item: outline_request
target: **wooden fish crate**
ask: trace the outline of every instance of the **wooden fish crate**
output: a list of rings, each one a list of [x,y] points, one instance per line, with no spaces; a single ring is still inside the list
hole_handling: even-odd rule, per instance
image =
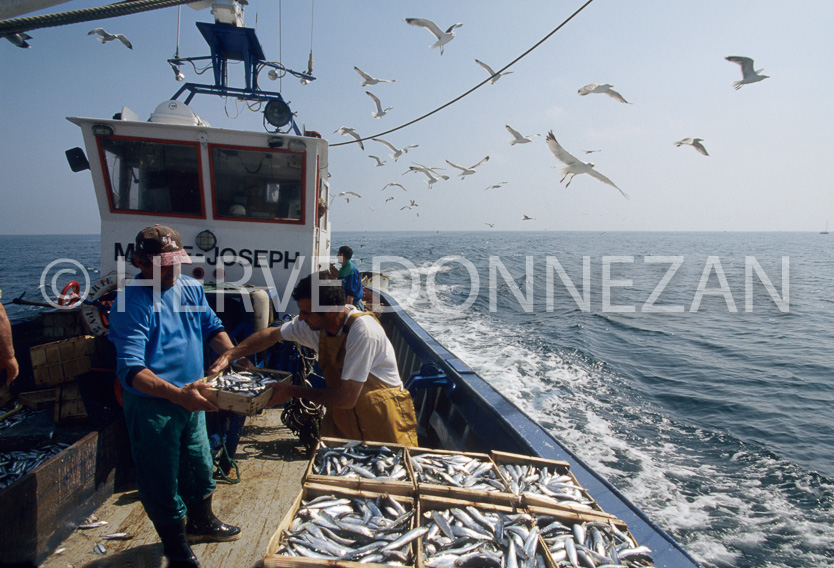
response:
[[[14,396],[6,386],[0,384],[0,408],[4,407],[9,401],[11,401]]]
[[[638,544],[635,538],[628,530],[626,523],[612,516],[601,517],[595,513],[580,513],[569,511],[556,510],[534,506],[529,506],[524,508],[526,512],[530,514],[539,527],[543,528],[555,520],[572,529],[576,523],[596,523],[615,527],[617,531],[626,534],[633,541]],[[570,566],[569,562],[565,559],[561,559],[548,549],[548,554],[555,565]],[[631,561],[626,565],[636,568],[642,566],[652,567],[652,563],[637,560]],[[542,543],[547,548],[545,537],[541,536]]]
[[[55,389],[53,387],[52,389],[24,392],[18,394],[18,401],[24,406],[36,411],[45,409],[53,406],[56,399]]]
[[[90,370],[91,366],[91,356],[95,353],[96,343],[94,336],[85,335],[31,347],[30,352],[35,385],[43,387],[57,385],[70,380],[77,376]]]
[[[80,393],[79,387],[76,382],[58,384],[54,391],[55,400],[53,414],[53,419],[56,424],[61,424],[83,420],[87,418],[86,408]]]
[[[385,564],[371,563],[363,563],[352,561],[296,557],[277,554],[284,541],[285,533],[290,527],[297,514],[302,502],[324,495],[330,495],[337,498],[357,499],[375,499],[386,494],[373,491],[337,488],[331,485],[313,484],[306,484],[282,520],[269,542],[263,561],[264,568],[287,568],[321,566],[348,568],[375,568],[385,566]],[[412,498],[391,495],[391,498],[397,501],[407,510],[414,510],[415,504]],[[414,560],[418,557],[416,540],[410,544],[412,561],[408,566],[415,566]],[[408,531],[416,527],[416,513],[411,519],[408,526]]]
[[[206,398],[220,409],[247,416],[253,416],[266,407],[272,396],[272,390],[267,390],[257,395],[238,393],[213,388],[207,390]],[[292,376],[289,372],[270,369],[255,368],[253,371],[270,375],[277,381],[286,382],[291,380]],[[207,376],[203,380],[210,384],[225,372],[217,372]]]
[[[480,503],[488,503],[511,506],[518,504],[520,500],[507,489],[503,478],[489,455],[482,453],[453,451],[413,447],[408,447],[409,462],[412,468],[417,489],[417,497],[434,496],[464,499]],[[410,457],[423,455],[424,454],[437,454],[453,456],[463,456],[480,461],[489,463],[496,479],[505,485],[505,491],[497,490],[491,491],[467,488],[420,481],[418,472],[410,461]]]
[[[474,507],[482,513],[501,513],[510,515],[522,512],[514,505],[505,505],[490,503],[477,502],[467,499],[463,499],[435,496],[420,496],[417,501],[418,526],[423,526],[431,521],[430,515],[432,511],[442,511],[454,508],[464,509],[468,506]],[[539,537],[536,551],[544,557],[546,566],[551,567],[556,566],[543,540]],[[418,544],[417,568],[426,568],[426,555],[424,539],[420,538]]]
[[[404,446],[399,444],[371,442],[360,442],[361,445],[377,448],[386,447],[394,451],[401,451],[403,464],[406,470],[406,480],[380,480],[365,478],[344,477],[314,473],[315,459],[321,449],[341,447],[356,441],[346,439],[325,437],[320,440],[310,461],[303,479],[304,484],[310,483],[327,485],[348,489],[372,491],[407,497],[414,497],[416,493],[416,486],[412,469]]]
[[[537,467],[547,467],[553,469],[560,475],[570,476],[573,484],[577,486],[583,497],[592,503],[588,507],[569,501],[563,501],[541,494],[526,492],[519,496],[523,506],[536,506],[554,510],[572,511],[579,513],[588,512],[607,518],[616,518],[604,511],[577,480],[570,470],[570,464],[567,462],[492,450],[491,455],[497,467],[508,464],[525,465],[531,465]],[[510,480],[505,478],[508,487],[511,487]]]
[[[41,318],[43,337],[54,338],[79,336],[84,334],[84,330],[80,308],[74,308],[70,309],[61,309],[54,311],[42,312]]]

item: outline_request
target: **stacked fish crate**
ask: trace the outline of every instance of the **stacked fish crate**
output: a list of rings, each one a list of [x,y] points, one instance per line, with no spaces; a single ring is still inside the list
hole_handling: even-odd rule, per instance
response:
[[[466,566],[570,567],[607,565],[634,567],[652,567],[650,550],[637,544],[624,523],[603,510],[578,483],[566,462],[494,451],[492,455],[323,438],[310,461],[301,493],[271,539],[263,566],[283,568],[318,565],[351,567],[370,566],[411,566],[419,568]]]

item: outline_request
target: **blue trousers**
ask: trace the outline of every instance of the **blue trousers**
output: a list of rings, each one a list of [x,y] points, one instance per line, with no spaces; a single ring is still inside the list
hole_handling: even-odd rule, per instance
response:
[[[206,429],[205,412],[191,412],[180,406],[164,399],[143,397],[125,391],[123,405],[135,468],[137,485],[140,499],[149,518],[155,523],[167,524],[184,517],[187,510],[186,504],[198,502],[215,490],[215,483],[212,477],[213,465]]]

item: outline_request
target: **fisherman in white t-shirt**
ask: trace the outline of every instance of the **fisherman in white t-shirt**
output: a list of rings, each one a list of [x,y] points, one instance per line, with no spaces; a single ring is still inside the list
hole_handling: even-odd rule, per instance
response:
[[[361,312],[351,305],[345,305],[345,296],[341,283],[325,272],[303,278],[293,292],[300,314],[281,326],[268,328],[254,334],[219,357],[211,367],[210,372],[222,370],[235,360],[264,350],[282,340],[294,341],[318,351],[319,363],[327,383],[327,388],[313,388],[283,383],[272,383],[273,393],[269,405],[273,406],[297,397],[323,404],[327,409],[321,430],[323,436],[417,446],[415,411],[410,394],[403,388],[393,347],[375,316],[369,312]],[[314,293],[319,301],[313,306]]]

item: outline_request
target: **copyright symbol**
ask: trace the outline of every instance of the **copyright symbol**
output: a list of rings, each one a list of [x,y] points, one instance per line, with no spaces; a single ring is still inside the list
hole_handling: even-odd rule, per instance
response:
[[[91,284],[89,275],[85,267],[79,261],[72,259],[65,258],[55,260],[45,267],[41,275],[40,284],[41,293],[48,304],[61,310],[71,306],[59,304],[55,298],[60,298],[63,290],[58,284],[59,278],[66,277],[65,275],[69,275],[70,279],[79,282],[82,286],[78,297],[85,298],[89,292]],[[48,289],[46,285],[47,278],[52,271],[55,271],[51,278],[50,283],[51,288]],[[73,268],[67,266],[72,264]]]

